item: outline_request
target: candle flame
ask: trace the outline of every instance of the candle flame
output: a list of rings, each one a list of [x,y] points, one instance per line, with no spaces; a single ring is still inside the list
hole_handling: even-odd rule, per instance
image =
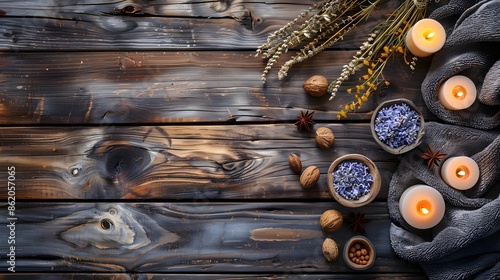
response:
[[[416,206],[417,206],[417,210],[420,215],[429,215],[431,211],[432,206],[430,202],[426,200],[422,200],[418,202]]]
[[[421,213],[425,215],[429,214],[430,211],[426,208],[425,207],[421,207],[420,210]]]
[[[425,37],[428,41],[429,40],[433,38],[434,38],[435,34],[435,32],[434,32],[430,31],[432,32],[427,33]]]
[[[456,170],[456,176],[461,179],[466,179],[469,175],[469,171],[467,167],[465,166],[459,166]]]
[[[453,87],[452,91],[452,95],[456,98],[460,100],[464,99],[466,96],[467,95],[466,90],[463,86],[459,85],[457,85]]]

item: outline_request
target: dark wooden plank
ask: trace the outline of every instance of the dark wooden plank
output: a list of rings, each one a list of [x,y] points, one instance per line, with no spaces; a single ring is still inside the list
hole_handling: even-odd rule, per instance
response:
[[[91,279],[96,280],[142,280],[187,279],[204,279],[208,280],[217,279],[230,279],[234,280],[243,279],[285,279],[296,278],[305,280],[310,279],[367,279],[367,275],[362,273],[339,273],[333,272],[329,274],[296,274],[292,273],[274,274],[195,274],[159,273],[138,274],[138,273],[131,274],[105,273],[40,273],[32,274],[26,273],[4,274],[0,274],[0,279],[18,280],[64,280],[68,279],[75,280],[87,280]],[[427,279],[424,275],[420,274],[402,273],[395,274],[387,273],[378,273],[380,274],[371,273],[369,278],[375,280],[397,279],[406,280],[406,279],[413,280]]]
[[[165,49],[255,49],[265,41],[268,35],[286,24],[319,0],[276,1],[255,1],[243,0],[229,1],[203,0],[189,1],[185,0],[175,1],[137,1],[133,0],[117,1],[98,1],[82,0],[78,1],[50,0],[41,5],[35,0],[12,1],[4,0],[0,4],[4,15],[0,17],[0,24],[5,35],[0,37],[0,49],[12,51],[37,50],[97,50],[120,49],[124,50]],[[356,48],[362,40],[366,39],[370,31],[379,19],[383,18],[398,5],[399,1],[385,1],[369,20],[362,23],[351,36],[346,36],[345,40],[338,44],[338,48]]]
[[[17,188],[15,193],[19,199],[179,199],[194,201],[205,201],[215,199],[320,199],[333,200],[328,190],[326,173],[331,162],[339,156],[351,153],[364,154],[374,161],[381,173],[383,187],[378,198],[386,198],[387,186],[398,163],[398,157],[383,151],[372,138],[368,124],[339,124],[317,125],[331,127],[336,137],[335,146],[328,150],[318,148],[314,140],[314,132],[298,132],[293,124],[275,125],[185,126],[147,126],[135,127],[121,126],[81,127],[18,127],[0,128],[0,170],[6,174],[8,166],[15,166]],[[288,165],[287,156],[293,152],[300,154],[304,168],[310,165],[318,166],[322,174],[317,186],[305,190],[300,186],[299,175],[293,173]],[[7,185],[3,183],[0,187],[0,199],[7,197]]]
[[[319,224],[319,217],[326,209],[335,208],[345,216],[353,210],[334,203],[131,203],[17,203],[14,215],[9,217],[5,206],[0,208],[0,232],[6,237],[10,230],[6,225],[12,222],[7,218],[15,218],[15,271],[21,272],[98,272],[159,273],[163,272],[178,273],[278,273],[292,274],[323,273],[353,273],[340,258],[330,264],[322,256],[321,245],[327,235],[337,241],[340,251],[352,234],[347,225],[332,234],[323,232]],[[385,203],[373,203],[361,209],[371,221],[366,227],[368,238],[373,242],[377,252],[376,262],[366,273],[420,273],[418,266],[397,258],[390,246],[389,233],[390,221]],[[2,254],[1,268],[4,272],[9,265],[5,260],[7,254]],[[8,243],[0,242],[0,251],[6,252]]]
[[[318,98],[308,96],[302,88],[303,82],[313,74],[325,75],[332,82],[340,73],[343,65],[351,59],[353,51],[329,51],[291,69],[286,80],[278,81],[274,71],[264,86],[260,79],[265,64],[248,52],[158,52],[38,53],[4,54],[0,57],[0,107],[0,124],[72,124],[196,122],[200,123],[233,121],[238,122],[293,122],[302,109],[315,110],[315,120],[332,122],[337,120],[336,116],[346,103],[353,101],[353,96],[344,90],[359,83],[356,77],[347,82],[334,100],[328,101],[329,95]],[[352,120],[370,120],[373,109],[381,102],[389,99],[403,97],[410,99],[423,111],[426,118],[433,118],[422,99],[420,85],[425,76],[429,60],[422,60],[416,72],[412,72],[404,63],[402,57],[396,57],[386,68],[384,75],[392,84],[377,91],[356,113],[349,115]]]

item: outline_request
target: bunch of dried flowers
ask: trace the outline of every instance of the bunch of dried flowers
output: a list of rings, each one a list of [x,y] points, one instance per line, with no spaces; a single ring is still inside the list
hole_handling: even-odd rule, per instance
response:
[[[278,73],[279,80],[283,78],[287,75],[288,70],[295,64],[302,62],[309,58],[314,56],[343,38],[343,36],[360,22],[368,17],[371,12],[381,0],[373,0],[373,2],[366,0],[325,0],[320,3],[309,8],[292,21],[269,36],[266,42],[257,49],[257,57],[261,56],[268,61],[261,78],[265,82],[268,74],[272,67],[278,60],[281,55],[287,52],[289,48],[293,48],[303,44],[303,47],[289,60],[282,65]]]
[[[369,170],[369,167],[362,163],[357,161],[344,161],[338,164],[336,169],[333,173],[333,185],[336,192],[342,197],[346,199],[355,200],[359,199],[360,197],[369,193],[374,180]]]
[[[278,73],[279,80],[284,78],[291,67],[319,53],[339,41],[343,40],[343,36],[360,22],[368,17],[381,0],[326,0],[316,5],[311,7],[285,26],[270,35],[265,43],[257,49],[257,56],[261,56],[268,61],[261,78],[265,82],[268,74],[272,67],[288,49],[303,45],[298,52],[282,65]],[[389,82],[383,76],[383,71],[390,57],[396,53],[403,54],[405,62],[414,70],[417,58],[406,59],[407,52],[404,40],[407,32],[416,22],[425,16],[428,0],[404,0],[401,5],[382,22],[375,27],[348,64],[344,65],[339,77],[329,85],[328,91],[331,95],[330,100],[334,98],[344,81],[348,80],[350,76],[366,67],[366,73],[360,78],[362,82],[354,88],[347,89],[347,93],[354,93],[354,101],[342,106],[337,118],[347,117],[347,113],[359,109],[374,91],[383,84],[388,86]]]
[[[362,82],[354,88],[348,88],[346,93],[354,93],[354,101],[344,106],[337,116],[337,118],[347,117],[347,113],[361,108],[364,102],[366,102],[371,94],[382,84],[386,86],[390,84],[383,76],[383,71],[390,57],[397,53],[402,54],[406,62],[413,71],[415,68],[417,59],[414,55],[410,60],[406,58],[407,53],[405,42],[405,38],[408,31],[416,22],[424,17],[427,4],[426,0],[405,0],[385,21],[376,26],[365,42],[361,46],[348,65],[344,65],[343,70],[337,80],[331,83],[328,90],[331,95],[330,99],[334,98],[342,83],[348,79],[350,75],[366,67],[366,72],[360,79]]]
[[[419,114],[413,110],[406,104],[402,103],[403,104],[394,104],[388,107],[383,108],[379,110],[375,118],[374,129],[377,135],[378,139],[387,145],[393,148],[398,148],[407,145],[411,145],[417,140],[420,129],[421,123]]]

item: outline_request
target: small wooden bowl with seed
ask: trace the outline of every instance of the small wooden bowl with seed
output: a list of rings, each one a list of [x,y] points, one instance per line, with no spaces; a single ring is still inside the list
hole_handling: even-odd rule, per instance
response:
[[[346,265],[352,269],[357,270],[365,270],[369,268],[374,264],[376,256],[375,248],[370,240],[363,236],[359,235],[353,237],[347,241],[344,247],[343,252],[343,258]]]

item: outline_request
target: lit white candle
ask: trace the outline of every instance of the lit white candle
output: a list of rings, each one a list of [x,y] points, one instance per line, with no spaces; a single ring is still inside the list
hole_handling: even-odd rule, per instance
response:
[[[414,55],[420,57],[425,57],[430,55],[440,50],[443,46],[446,40],[446,33],[444,28],[438,21],[431,19],[425,18],[427,19],[422,19],[415,23],[409,30],[406,36],[405,41],[407,47],[410,52]]]
[[[399,201],[399,209],[402,216],[407,223],[418,229],[427,229],[433,227],[439,223],[444,216],[445,208],[445,203],[443,198],[439,192],[429,186],[421,184],[417,184],[408,188],[407,190],[403,192]]]
[[[479,168],[477,164],[474,160],[469,157],[463,156],[448,158],[441,166],[441,176],[444,181],[451,187],[460,190],[464,190],[468,189],[472,187],[478,182],[480,173]]]
[[[452,110],[460,110],[465,109],[471,106],[474,102],[477,94],[475,84],[467,76],[458,75],[450,78],[439,88],[438,97],[441,104],[446,108]]]

